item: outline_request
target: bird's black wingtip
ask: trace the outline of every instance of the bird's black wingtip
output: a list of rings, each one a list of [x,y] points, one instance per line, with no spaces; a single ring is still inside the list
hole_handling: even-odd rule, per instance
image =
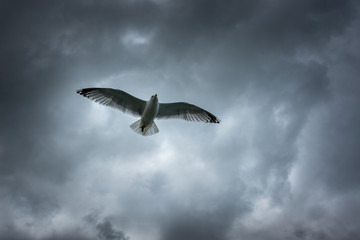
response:
[[[215,119],[211,119],[210,122],[211,123],[215,123],[219,124],[221,122],[220,119],[216,118]]]
[[[209,114],[210,119],[207,121],[205,122],[210,123],[215,123],[219,124],[221,122],[220,119],[219,119],[215,116],[213,114]]]
[[[209,112],[209,116],[210,118],[209,123],[220,123],[221,122],[220,119],[219,119],[214,115],[210,113]]]
[[[81,95],[86,96],[87,94],[88,93],[94,90],[96,88],[85,88],[81,89],[75,90],[77,91],[75,92]]]

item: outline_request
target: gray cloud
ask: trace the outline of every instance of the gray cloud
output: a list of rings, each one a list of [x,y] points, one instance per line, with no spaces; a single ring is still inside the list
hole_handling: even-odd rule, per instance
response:
[[[193,1],[189,3],[167,0],[61,2],[40,1],[2,1],[0,5],[1,38],[0,43],[0,208],[3,216],[0,222],[0,238],[12,239],[127,239],[127,235],[134,239],[351,239],[358,237],[358,170],[359,112],[358,82],[359,70],[359,7],[357,1],[305,1],[294,3],[283,1]],[[144,99],[157,92],[161,101],[188,101],[208,109],[223,121],[218,126],[169,120],[156,122],[161,133],[150,138],[142,138],[132,133],[128,126],[137,119],[93,103],[76,95],[75,89],[93,86],[119,88]],[[102,209],[90,213],[88,209]]]
[[[125,236],[125,235],[122,231],[118,231],[114,229],[110,221],[108,220],[106,220],[102,223],[98,223],[96,226],[96,227],[98,231],[98,235],[99,239],[112,240],[112,239],[117,240],[128,240],[129,238]]]
[[[130,238],[126,236],[124,232],[116,230],[113,226],[113,224],[110,217],[103,218],[103,222],[99,220],[101,216],[101,211],[97,210],[93,210],[83,218],[84,223],[90,227],[96,229],[98,239],[102,239],[109,240],[113,239],[118,240],[126,240],[130,239]]]

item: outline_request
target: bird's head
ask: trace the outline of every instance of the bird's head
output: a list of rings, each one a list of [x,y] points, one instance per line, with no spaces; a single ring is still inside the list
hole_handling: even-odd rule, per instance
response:
[[[157,94],[153,95],[152,95],[150,100],[154,101],[158,101]]]

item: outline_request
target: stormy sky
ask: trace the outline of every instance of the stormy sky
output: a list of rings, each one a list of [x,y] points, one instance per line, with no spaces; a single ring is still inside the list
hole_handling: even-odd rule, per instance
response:
[[[312,0],[297,1],[277,0],[218,1],[212,0],[180,1],[175,0],[65,1],[46,0],[20,1],[2,0],[0,7],[0,239],[51,240],[55,239],[148,240],[261,240],[360,239],[360,233],[360,93],[360,5],[358,1]],[[76,90],[87,87],[105,87],[118,88],[145,100],[157,92],[160,102],[186,101],[202,107],[222,119],[220,125],[176,120],[156,120],[160,133],[146,138],[128,128],[137,118],[98,104],[76,94]]]

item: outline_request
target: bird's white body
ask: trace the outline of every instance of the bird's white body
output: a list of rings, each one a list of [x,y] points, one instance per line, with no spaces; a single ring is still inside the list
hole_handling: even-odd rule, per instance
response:
[[[152,135],[159,132],[159,131],[154,121],[155,118],[159,119],[170,118],[178,118],[190,121],[200,121],[208,123],[219,123],[220,121],[216,116],[205,110],[195,105],[184,102],[164,103],[159,103],[158,99],[156,94],[151,97],[149,101],[145,101],[135,97],[119,89],[105,88],[86,88],[77,90],[77,93],[92,100],[104,105],[116,108],[126,113],[128,113],[141,118],[130,126],[134,131],[144,136]]]
[[[141,118],[141,122],[144,127],[145,125],[145,127],[153,122],[158,113],[159,109],[159,104],[157,96],[157,94],[154,94],[146,104],[146,106],[143,114]]]
[[[151,135],[155,133],[160,132],[159,131],[154,121],[158,113],[159,109],[159,104],[157,96],[157,94],[154,94],[146,104],[145,108],[140,120],[137,121],[131,125],[130,126],[133,130],[143,135]]]

